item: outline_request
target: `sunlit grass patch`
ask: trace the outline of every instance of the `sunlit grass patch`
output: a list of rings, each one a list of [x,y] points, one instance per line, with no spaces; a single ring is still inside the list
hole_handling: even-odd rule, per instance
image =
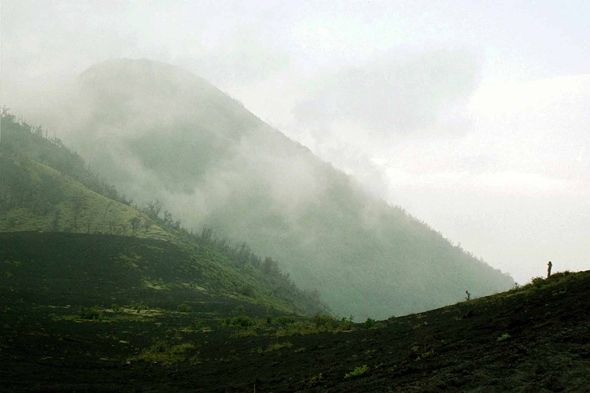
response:
[[[139,355],[131,358],[127,361],[144,361],[144,362],[161,364],[165,366],[170,366],[176,363],[183,362],[188,359],[191,364],[197,364],[201,363],[198,357],[199,353],[198,352],[189,357],[189,352],[193,351],[197,348],[193,344],[187,343],[178,344],[169,346],[165,341],[158,341],[149,348],[143,349]]]
[[[185,303],[181,303],[183,304],[179,304],[177,308],[178,312],[184,313],[188,313],[192,312],[192,307],[189,305]]]
[[[511,336],[507,333],[505,333],[503,334],[497,338],[497,340],[498,342],[507,340],[511,338]]]
[[[104,317],[102,311],[97,308],[93,307],[82,307],[78,312],[78,316],[80,319],[91,320],[100,320]]]
[[[370,368],[366,365],[362,365],[364,366],[357,367],[352,371],[350,373],[346,373],[344,377],[346,379],[358,377],[365,374],[369,372]]]
[[[306,335],[327,332],[337,333],[344,332],[351,332],[357,329],[350,319],[343,318],[339,320],[339,319],[329,316],[316,315],[311,321],[307,320],[298,321],[279,328],[274,334],[276,337],[280,337],[296,335]]]
[[[288,342],[283,342],[279,343],[275,343],[270,345],[266,348],[265,352],[270,352],[279,350],[285,348],[290,348],[294,345],[292,343]]]
[[[292,348],[293,346],[294,345],[290,342],[287,341],[283,342],[279,342],[268,345],[266,348],[260,347],[252,351],[260,354],[267,353],[271,352],[278,351],[284,348]]]
[[[170,290],[164,281],[160,278],[154,279],[150,279],[146,277],[142,277],[141,284],[144,288],[156,289],[157,290]]]
[[[310,376],[309,379],[303,381],[304,384],[307,385],[308,388],[311,388],[323,382],[323,375],[324,374],[320,373],[314,376]]]
[[[259,335],[255,330],[243,330],[241,331],[240,331],[232,333],[230,337],[232,338],[245,337],[255,337]]]

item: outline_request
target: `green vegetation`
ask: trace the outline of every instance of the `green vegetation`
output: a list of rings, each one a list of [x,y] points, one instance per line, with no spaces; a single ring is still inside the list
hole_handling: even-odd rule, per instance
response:
[[[415,360],[416,361],[420,361],[425,359],[433,355],[434,353],[434,351],[430,350],[431,351],[424,352],[419,355]]]
[[[520,295],[533,296],[540,290],[550,288],[553,290],[554,295],[566,293],[571,280],[576,280],[577,276],[567,271],[563,272],[559,272],[552,274],[549,278],[535,277],[532,278],[530,283],[522,286],[516,286],[512,289],[504,293],[504,296],[518,296]]]
[[[129,359],[129,361],[142,361],[150,363],[157,363],[166,366],[170,366],[180,362],[184,362],[188,358],[191,364],[197,364],[201,363],[198,357],[198,352],[194,353],[195,346],[193,344],[187,343],[178,344],[169,346],[165,341],[158,341],[149,348],[143,349],[139,355]],[[193,352],[192,356],[188,357],[188,352]]]
[[[190,330],[203,331],[210,331],[209,323],[207,321],[203,320],[195,320],[193,321],[192,321],[189,327]]]
[[[214,234],[211,229],[205,228],[200,232],[188,231],[157,199],[141,207],[133,207],[131,201],[104,180],[89,170],[84,160],[77,154],[71,151],[57,138],[47,138],[47,132],[18,119],[4,107],[1,119],[3,134],[0,153],[0,232],[13,232],[30,231],[117,235],[162,240],[178,246],[190,256],[184,262],[187,282],[179,282],[177,277],[171,278],[165,271],[156,276],[144,270],[141,255],[134,251],[119,255],[118,260],[128,268],[142,272],[141,285],[149,289],[170,291],[175,288],[188,287],[217,296],[229,297],[279,310],[304,314],[330,311],[321,301],[317,291],[301,291],[287,275],[281,272],[277,260],[256,255],[246,243],[235,243]],[[140,304],[133,307],[140,313],[144,307]],[[14,272],[7,272],[6,276],[12,276]]]
[[[136,313],[140,313],[143,310],[147,308],[148,307],[144,305],[143,302],[136,302],[138,303],[134,303],[131,305],[131,309],[133,309]]]
[[[503,341],[509,339],[511,336],[507,333],[502,334],[499,338],[498,336],[497,341]]]
[[[340,320],[332,316],[327,315],[323,315],[317,314],[312,319],[315,326],[319,331],[331,331],[333,332],[338,331],[342,331],[350,329],[353,327],[353,318],[352,314],[348,319],[344,318],[340,319]]]
[[[317,374],[319,375],[312,376],[306,381],[303,382],[307,385],[307,388],[311,388],[320,384],[323,380],[323,374],[321,373]]]
[[[232,313],[238,315],[245,315],[246,311],[245,307],[242,304],[234,309]]]
[[[285,326],[295,323],[297,321],[294,317],[288,316],[281,316],[277,318],[276,317],[275,322],[280,325]],[[267,320],[268,322],[268,317]]]
[[[78,316],[80,319],[91,320],[101,320],[103,316],[103,314],[98,308],[92,307],[88,308],[84,307],[78,311]]]
[[[346,373],[344,377],[346,379],[358,377],[365,374],[369,372],[370,368],[366,365],[362,365],[364,366],[357,367],[352,371],[350,373]]]
[[[292,343],[288,342],[283,342],[279,343],[275,343],[270,345],[266,348],[265,352],[270,352],[277,351],[284,348],[290,348],[294,345]]]
[[[364,324],[366,325],[364,326],[370,329],[376,326],[376,322],[375,320],[371,318],[367,318],[367,319]]]
[[[185,303],[183,303],[177,306],[179,307],[177,308],[179,312],[188,313],[190,313],[192,310],[191,306]]]
[[[244,328],[248,328],[253,326],[256,325],[256,320],[250,317],[246,316],[237,316],[239,317],[227,318],[224,321],[225,326],[234,327]]]
[[[241,330],[239,331],[234,333],[233,332],[231,336],[232,338],[243,337],[255,337],[259,336],[258,332],[255,330]]]
[[[310,320],[300,320],[280,327],[274,334],[274,335],[278,337],[298,335],[304,335],[315,334],[325,332],[339,333],[340,332],[349,332],[356,329],[352,321],[344,318],[340,320],[332,316],[320,315],[316,315]]]

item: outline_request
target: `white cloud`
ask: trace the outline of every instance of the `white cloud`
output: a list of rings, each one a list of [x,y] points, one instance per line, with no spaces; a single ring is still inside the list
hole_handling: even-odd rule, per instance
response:
[[[335,123],[351,123],[353,127],[363,129],[366,134],[376,133],[380,136],[443,133],[443,134],[464,132],[466,128],[458,129],[454,127],[439,127],[439,121],[450,125],[455,119],[451,114],[460,115],[460,112],[455,112],[455,106],[466,100],[477,86],[479,64],[475,55],[467,51],[455,51],[439,50],[417,53],[391,52],[364,66],[347,67],[322,75],[310,82],[307,93],[296,106],[294,112],[297,119],[303,127],[317,127],[322,133],[325,128],[332,128]],[[361,138],[366,135],[356,135]]]

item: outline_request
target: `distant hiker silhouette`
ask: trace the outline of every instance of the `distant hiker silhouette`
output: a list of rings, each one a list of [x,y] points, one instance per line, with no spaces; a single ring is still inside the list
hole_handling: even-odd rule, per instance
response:
[[[553,265],[551,261],[549,261],[547,265],[548,266],[547,273],[547,277],[548,279],[551,275],[551,270]]]

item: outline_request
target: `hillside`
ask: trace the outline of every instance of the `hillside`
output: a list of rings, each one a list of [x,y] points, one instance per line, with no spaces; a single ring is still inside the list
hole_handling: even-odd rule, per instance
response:
[[[449,243],[442,235],[397,207],[392,206],[363,190],[353,179],[318,159],[306,148],[290,140],[246,110],[242,105],[202,79],[174,66],[143,60],[114,60],[95,65],[83,73],[78,80],[79,95],[72,97],[67,120],[59,131],[89,162],[98,172],[106,174],[116,187],[140,203],[158,199],[189,228],[208,227],[225,236],[247,242],[256,253],[278,259],[298,285],[308,289],[317,288],[337,314],[381,318],[425,310],[462,300],[466,288],[476,297],[511,288],[514,280],[462,249]]]
[[[171,279],[184,267],[183,257],[166,242],[108,235],[13,233],[0,235],[0,282],[2,305],[0,312],[0,389],[4,392],[77,391],[164,392],[283,392],[306,391],[329,392],[415,391],[426,392],[587,392],[590,378],[590,304],[590,272],[554,274],[549,280],[538,278],[522,288],[418,314],[375,322],[356,323],[324,317],[309,319],[278,314],[254,305],[241,309],[238,302],[221,298],[217,303],[203,302],[208,293],[186,286],[153,289],[133,286],[140,272]],[[102,266],[84,257],[86,251],[116,254],[120,244],[143,257],[135,260],[120,258]],[[185,303],[152,294],[156,292],[170,293],[191,292]],[[44,256],[63,243],[69,244],[78,237],[80,250],[61,247],[62,255]],[[162,258],[171,269],[163,269]],[[31,249],[31,240],[40,247]],[[113,292],[119,303],[113,305]]]
[[[183,301],[215,304],[221,302],[242,303],[290,313],[309,314],[329,311],[314,292],[302,292],[280,269],[276,261],[256,255],[244,244],[232,244],[225,239],[216,238],[206,231],[197,234],[189,232],[171,219],[170,213],[157,203],[150,203],[142,211],[132,206],[130,201],[99,177],[88,170],[83,159],[69,150],[58,140],[45,138],[40,131],[4,112],[2,118],[2,142],[0,146],[0,251],[6,260],[14,262],[17,272],[8,272],[0,288],[6,296],[19,296],[29,299],[55,298],[56,294],[72,291],[77,297],[102,304],[118,303],[120,294],[125,294],[127,301],[179,304]],[[88,282],[77,282],[72,289],[63,288],[84,276]],[[37,279],[22,285],[22,279],[32,280]]]

